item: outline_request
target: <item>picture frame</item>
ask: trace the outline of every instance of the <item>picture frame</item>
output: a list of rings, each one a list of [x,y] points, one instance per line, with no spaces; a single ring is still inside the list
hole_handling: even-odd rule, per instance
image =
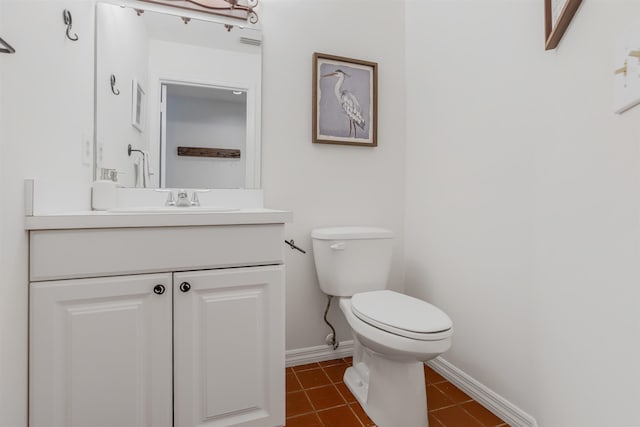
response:
[[[545,50],[555,49],[566,31],[578,8],[583,0],[544,0],[545,26]]]
[[[320,53],[315,52],[313,56],[312,103],[312,143],[348,145],[373,147],[377,147],[377,63],[368,61]]]
[[[146,92],[137,79],[132,79],[132,97],[131,120],[132,125],[139,131],[142,132],[144,131],[145,120],[146,110]]]

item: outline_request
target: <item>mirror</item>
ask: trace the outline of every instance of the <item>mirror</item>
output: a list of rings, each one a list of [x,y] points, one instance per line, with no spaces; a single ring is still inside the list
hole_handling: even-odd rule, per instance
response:
[[[119,183],[126,187],[221,188],[260,188],[261,30],[227,23],[177,15],[175,11],[159,8],[144,10],[99,2],[96,6],[96,97],[95,178],[99,179],[110,170],[116,169]]]

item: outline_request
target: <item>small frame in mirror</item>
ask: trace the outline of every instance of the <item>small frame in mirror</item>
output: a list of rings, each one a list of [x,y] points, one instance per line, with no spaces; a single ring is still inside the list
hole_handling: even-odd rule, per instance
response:
[[[145,131],[144,130],[144,122],[146,98],[146,94],[144,90],[140,84],[137,79],[133,79],[132,84],[132,117],[131,115],[132,124],[135,128],[141,132]]]

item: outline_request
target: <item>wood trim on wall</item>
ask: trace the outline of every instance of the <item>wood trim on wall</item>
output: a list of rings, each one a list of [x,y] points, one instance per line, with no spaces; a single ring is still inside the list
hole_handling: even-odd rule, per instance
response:
[[[582,1],[583,0],[564,0],[564,4],[555,26],[553,25],[552,12],[552,0],[544,0],[545,12],[545,50],[555,49],[562,38]]]
[[[218,158],[241,158],[241,150],[239,149],[205,148],[207,147],[184,147],[180,146],[176,148],[178,156],[207,157]]]

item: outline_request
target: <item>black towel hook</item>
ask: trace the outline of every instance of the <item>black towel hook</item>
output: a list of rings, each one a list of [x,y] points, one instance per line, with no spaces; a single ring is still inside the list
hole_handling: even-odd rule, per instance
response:
[[[284,240],[284,242],[290,246],[292,250],[297,250],[303,253],[304,255],[307,252],[296,245],[293,239],[289,240],[291,241]]]
[[[72,17],[71,13],[68,9],[64,9],[63,12],[63,20],[65,24],[67,27],[66,32],[66,36],[69,40],[73,41],[77,41],[79,39],[77,34],[73,33],[75,34],[71,37],[70,32],[72,28]]]
[[[11,54],[16,52],[16,51],[10,44],[0,37],[0,46],[4,46],[2,47],[0,47],[0,52],[2,53],[6,53]]]
[[[131,144],[128,144],[127,151],[129,157],[130,157],[132,152],[138,152],[144,155],[144,153],[142,150],[138,149],[134,149]]]
[[[110,79],[111,89],[113,94],[115,95],[119,95],[120,93],[120,92],[116,87],[115,89],[116,81],[116,76],[113,74],[111,74]]]

